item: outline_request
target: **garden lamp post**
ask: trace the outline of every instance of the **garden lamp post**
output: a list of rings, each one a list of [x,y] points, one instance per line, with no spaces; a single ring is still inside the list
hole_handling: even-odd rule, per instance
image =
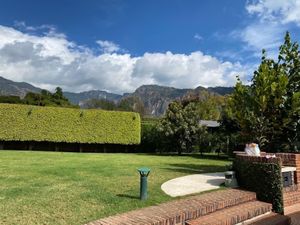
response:
[[[147,178],[150,172],[150,169],[145,167],[141,168],[139,168],[138,171],[140,174],[140,200],[146,200],[147,198]]]

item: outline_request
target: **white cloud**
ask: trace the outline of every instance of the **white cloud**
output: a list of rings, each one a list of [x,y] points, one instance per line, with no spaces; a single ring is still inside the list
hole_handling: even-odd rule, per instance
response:
[[[108,53],[119,52],[121,50],[118,44],[116,44],[113,42],[105,40],[99,40],[95,42],[101,47],[101,49],[104,53]]]
[[[266,49],[269,56],[274,57],[277,55],[279,47],[282,44],[285,32],[287,31],[287,28],[283,26],[279,26],[275,23],[269,22],[253,22],[241,30],[237,30],[231,33],[232,36],[241,40],[247,44],[244,46],[244,50],[253,52],[254,57],[260,57],[262,49]]]
[[[137,60],[133,73],[133,79],[139,82],[145,80],[149,83],[158,83],[158,84],[184,88],[196,87],[200,85],[205,87],[210,86],[229,86],[235,84],[235,79],[238,74],[242,77],[246,77],[245,69],[240,63],[220,62],[218,59],[208,55],[204,55],[202,52],[198,51],[190,54],[191,55],[179,54],[174,54],[170,52],[162,53],[147,53]]]
[[[275,20],[283,24],[290,23],[294,23],[300,26],[300,1],[298,0],[256,0],[254,1],[249,1],[246,6],[247,11],[251,14],[257,15],[259,16],[261,20],[266,20],[268,21]]]
[[[253,0],[247,2],[246,6],[245,6],[249,16],[252,16],[252,20],[247,26],[242,29],[232,32],[232,36],[241,40],[246,43],[244,50],[248,51],[253,52],[253,56],[257,57],[261,55],[261,50],[266,49],[269,56],[273,58],[277,55],[279,47],[283,42],[285,32],[289,30],[290,26],[293,25],[300,26],[300,0]]]
[[[0,75],[15,81],[25,81],[46,89],[53,90],[56,86],[60,86],[65,90],[77,92],[94,89],[105,90],[118,93],[131,92],[139,86],[145,84],[155,84],[173,86],[178,88],[182,88],[202,86],[213,86],[222,85],[227,86],[235,84],[235,76],[238,75],[245,79],[249,68],[244,66],[239,63],[225,62],[221,61],[214,57],[206,55],[199,51],[188,54],[175,54],[170,52],[162,53],[147,53],[138,57],[133,57],[127,53],[118,53],[119,46],[107,41],[99,42],[108,48],[102,54],[95,54],[93,49],[80,46],[75,43],[68,40],[65,35],[52,31],[42,35],[29,34],[9,27],[0,26]]]
[[[197,33],[194,35],[194,39],[199,40],[203,40],[203,37]]]

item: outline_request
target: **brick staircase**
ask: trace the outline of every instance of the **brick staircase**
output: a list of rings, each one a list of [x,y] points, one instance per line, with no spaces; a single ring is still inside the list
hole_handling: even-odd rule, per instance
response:
[[[266,213],[271,212],[272,208],[271,204],[257,201],[255,193],[237,189],[228,189],[185,198],[165,203],[155,206],[148,207],[125,213],[112,216],[89,223],[86,225],[120,225],[128,224],[133,225],[198,225],[232,225],[240,223],[247,224],[243,222],[256,217],[262,215],[261,219],[265,219]],[[274,225],[289,225],[289,223],[285,222],[286,217],[272,213],[281,223],[274,223]],[[247,225],[258,221],[248,221]],[[271,219],[270,214],[267,219]]]
[[[187,220],[186,225],[221,225],[225,224],[232,225],[237,224],[256,217],[262,215],[271,211],[273,206],[267,203],[256,201],[250,201],[227,208],[209,214],[194,220],[188,221]]]

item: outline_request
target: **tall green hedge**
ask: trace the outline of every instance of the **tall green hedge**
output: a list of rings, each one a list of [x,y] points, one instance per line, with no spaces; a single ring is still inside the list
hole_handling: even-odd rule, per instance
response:
[[[256,192],[257,196],[259,200],[267,202],[272,203],[274,211],[278,213],[283,213],[283,197],[282,184],[281,167],[279,163],[272,163],[258,162],[244,161],[239,159],[235,159],[233,165],[234,169],[236,173],[239,185],[244,188],[251,191]]]
[[[0,122],[1,126],[0,133],[0,141],[40,141],[55,142],[78,143],[117,144],[128,145],[135,144],[139,144],[141,137],[141,124],[139,114],[131,112],[103,111],[104,110],[84,110],[67,108],[47,107],[30,106],[26,105],[0,104]]]

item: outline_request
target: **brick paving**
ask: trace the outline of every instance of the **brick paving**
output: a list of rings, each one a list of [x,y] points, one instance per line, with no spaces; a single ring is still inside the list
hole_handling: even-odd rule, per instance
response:
[[[300,210],[300,205],[299,203],[288,207],[286,207],[284,209],[284,214],[287,215],[297,212],[299,212]]]
[[[230,189],[226,190],[222,190],[190,197],[161,204],[157,206],[153,206],[109,217],[88,223],[87,225],[122,225],[126,224],[131,225],[166,225],[185,224],[186,221],[195,219],[213,212],[237,205],[256,200],[256,194],[252,192],[236,189]]]
[[[189,221],[187,221],[186,225],[234,225],[253,218],[271,211],[272,210],[272,206],[271,204],[258,201],[250,201],[252,202],[247,202],[242,204],[227,208],[217,211],[217,212],[200,217],[197,219]]]
[[[293,205],[285,208],[284,211],[285,215],[289,216],[291,219],[291,225],[300,225],[300,205],[299,203],[294,205]]]
[[[300,211],[292,214],[287,215],[291,218],[291,225],[300,225]]]

